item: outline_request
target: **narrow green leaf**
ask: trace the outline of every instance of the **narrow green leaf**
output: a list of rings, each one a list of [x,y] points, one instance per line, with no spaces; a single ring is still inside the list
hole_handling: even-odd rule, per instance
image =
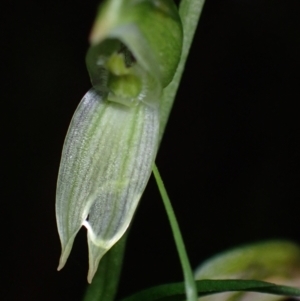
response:
[[[219,293],[236,291],[247,292],[255,292],[259,293],[281,295],[283,296],[300,297],[300,289],[286,286],[281,286],[266,282],[253,280],[196,280],[198,297]],[[173,283],[158,286],[139,292],[131,296],[121,300],[122,301],[181,301],[185,300],[185,291],[183,283]]]

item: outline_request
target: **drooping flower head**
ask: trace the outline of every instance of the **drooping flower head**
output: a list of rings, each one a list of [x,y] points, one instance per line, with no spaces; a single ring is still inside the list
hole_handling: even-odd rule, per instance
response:
[[[171,81],[176,69],[181,54],[182,30],[179,16],[172,0],[109,0],[104,3],[95,22],[90,39],[91,45],[86,58],[87,66],[93,87],[82,99],[72,119],[64,144],[57,185],[56,206],[56,214],[58,229],[62,246],[62,252],[58,269],[64,266],[72,248],[75,237],[83,224],[88,231],[89,265],[88,281],[91,282],[101,258],[120,238],[128,227],[150,176],[158,145],[160,98],[163,89]]]

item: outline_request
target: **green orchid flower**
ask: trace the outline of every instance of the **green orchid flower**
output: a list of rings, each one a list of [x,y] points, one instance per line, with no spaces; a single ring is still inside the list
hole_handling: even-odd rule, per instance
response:
[[[89,264],[88,281],[91,282],[102,257],[122,236],[128,227],[150,176],[158,145],[161,94],[172,79],[180,58],[182,43],[182,28],[176,7],[171,0],[111,0],[105,2],[101,7],[90,37],[91,45],[86,58],[87,66],[93,87],[82,99],[73,117],[64,143],[57,184],[56,207],[57,225],[62,247],[59,270],[64,266],[70,253],[76,235],[83,225],[87,228],[89,255]]]

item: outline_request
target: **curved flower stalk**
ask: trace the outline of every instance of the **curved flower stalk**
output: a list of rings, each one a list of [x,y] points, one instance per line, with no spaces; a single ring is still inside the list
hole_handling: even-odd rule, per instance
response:
[[[181,54],[182,32],[181,23],[176,8],[171,0],[111,0],[104,3],[95,22],[90,39],[91,43],[86,60],[93,87],[82,99],[72,119],[64,144],[57,185],[56,206],[56,217],[62,248],[62,252],[58,269],[64,266],[72,248],[75,237],[82,225],[86,226],[88,233],[89,263],[88,281],[91,282],[101,258],[121,237],[128,227],[150,176],[158,145],[160,104],[160,99],[163,89],[171,81],[176,69]]]

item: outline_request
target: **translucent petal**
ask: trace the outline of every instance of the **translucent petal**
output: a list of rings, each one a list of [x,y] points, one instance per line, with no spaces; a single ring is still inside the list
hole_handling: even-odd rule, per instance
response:
[[[88,230],[89,262],[89,268],[88,281],[91,282],[100,260],[107,251],[123,235],[131,220],[140,198],[145,188],[151,173],[151,169],[157,150],[157,144],[159,128],[159,118],[158,109],[141,103],[134,107],[129,107],[103,100],[100,94],[91,89],[82,99],[72,119],[64,144],[57,185],[56,208],[57,223],[62,246],[62,253],[58,270],[63,267],[69,255],[76,235],[82,225],[86,226]]]

